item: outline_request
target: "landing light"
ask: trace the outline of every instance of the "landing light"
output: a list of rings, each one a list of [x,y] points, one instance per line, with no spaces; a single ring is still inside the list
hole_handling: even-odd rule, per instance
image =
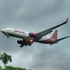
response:
[[[33,40],[30,40],[30,43],[33,43]]]

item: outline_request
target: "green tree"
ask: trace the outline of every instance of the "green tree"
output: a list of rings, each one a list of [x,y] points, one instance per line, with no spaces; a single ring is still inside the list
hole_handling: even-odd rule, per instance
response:
[[[30,70],[28,69],[17,67],[10,66],[6,66],[4,69],[5,70]]]
[[[10,55],[6,54],[6,52],[2,53],[4,54],[0,54],[0,60],[4,63],[4,67],[3,69],[0,65],[0,70],[33,70],[31,69],[27,69],[18,67],[8,66],[6,65],[9,61],[12,62],[12,59]]]
[[[0,54],[0,59],[4,64],[5,67],[6,65],[9,61],[12,62],[12,59],[10,55],[6,54],[6,52],[2,53],[4,54]]]
[[[2,67],[0,65],[0,70],[2,70]]]

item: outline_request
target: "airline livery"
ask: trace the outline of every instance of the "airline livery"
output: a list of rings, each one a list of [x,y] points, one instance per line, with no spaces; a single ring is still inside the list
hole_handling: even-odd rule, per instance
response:
[[[67,38],[70,37],[70,36],[68,36],[57,39],[57,30],[55,30],[53,34],[52,33],[51,37],[47,38],[46,35],[50,33],[55,29],[67,23],[68,19],[67,17],[66,21],[60,24],[45,30],[37,33],[24,31],[22,30],[17,29],[13,28],[7,28],[1,29],[1,32],[7,36],[8,39],[9,37],[10,36],[19,38],[22,40],[17,40],[17,43],[20,44],[20,47],[27,46],[27,45],[31,46],[32,43],[37,42],[45,44],[50,44],[51,45],[57,43],[62,40]]]

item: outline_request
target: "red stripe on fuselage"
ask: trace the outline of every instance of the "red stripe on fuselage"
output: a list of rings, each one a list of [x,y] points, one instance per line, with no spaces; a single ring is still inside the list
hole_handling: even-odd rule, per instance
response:
[[[14,32],[19,32],[17,33],[25,34],[25,32],[18,30],[14,30]]]

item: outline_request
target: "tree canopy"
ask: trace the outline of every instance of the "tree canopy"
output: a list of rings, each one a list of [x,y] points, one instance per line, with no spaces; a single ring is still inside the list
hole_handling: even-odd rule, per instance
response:
[[[0,54],[0,59],[5,66],[4,67],[3,69],[0,65],[0,70],[31,70],[33,69],[28,69],[17,67],[9,66],[5,65],[9,62],[12,62],[12,56],[7,54],[6,53],[5,51],[3,54]]]
[[[6,53],[5,51],[3,54],[0,54],[0,59],[3,63],[5,66],[8,62],[12,62],[12,58],[10,57],[13,57],[7,54]]]
[[[3,69],[0,65],[0,70],[31,70],[33,69],[28,69],[17,67],[9,66],[5,66]]]

